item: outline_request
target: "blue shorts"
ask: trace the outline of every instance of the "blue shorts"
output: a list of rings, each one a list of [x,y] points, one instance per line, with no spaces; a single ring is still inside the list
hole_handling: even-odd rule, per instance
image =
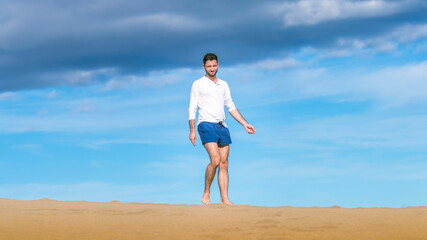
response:
[[[198,126],[198,131],[203,144],[207,143],[208,142],[214,142],[218,143],[219,146],[227,145],[232,143],[230,134],[228,128],[219,123],[201,122]]]

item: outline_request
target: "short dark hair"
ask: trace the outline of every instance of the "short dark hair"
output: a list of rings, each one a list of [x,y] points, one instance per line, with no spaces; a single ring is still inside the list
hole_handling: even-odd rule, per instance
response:
[[[217,56],[213,53],[208,53],[204,56],[203,61],[203,62],[205,65],[207,61],[211,61],[216,60],[218,63],[218,60]]]

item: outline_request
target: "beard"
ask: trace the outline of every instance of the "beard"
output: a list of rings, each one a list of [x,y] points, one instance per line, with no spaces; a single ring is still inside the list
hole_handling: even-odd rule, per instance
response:
[[[205,71],[208,76],[211,77],[215,77],[218,70],[214,71],[216,72],[213,72],[213,74],[209,73],[211,72]]]

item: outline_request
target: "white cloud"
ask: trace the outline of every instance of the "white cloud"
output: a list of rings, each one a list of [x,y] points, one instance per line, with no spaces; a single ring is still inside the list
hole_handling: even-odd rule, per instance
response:
[[[192,30],[200,28],[202,26],[200,20],[192,18],[192,17],[174,14],[158,13],[159,14],[143,15],[144,16],[131,17],[119,20],[115,23],[120,27],[126,28],[130,27],[145,28],[154,28],[152,29],[160,28],[172,30]]]
[[[112,79],[107,82],[103,88],[103,90],[108,91],[117,90],[122,89],[129,88],[129,87],[133,81],[132,80],[128,81],[124,80]]]
[[[404,66],[390,67],[385,68],[378,71],[361,76],[360,79],[355,79],[355,91],[366,92],[384,103],[387,103],[391,105],[403,105],[410,102],[427,101],[427,83],[426,79],[427,73],[427,61],[424,62],[415,64],[409,64]]]
[[[120,137],[105,139],[87,139],[83,140],[79,139],[76,145],[87,148],[95,150],[101,150],[106,149],[114,145],[138,144],[145,145],[166,145],[170,146],[175,145],[182,145],[183,143],[188,144],[186,141],[175,141],[178,139],[187,140],[188,136],[188,133],[186,129],[177,129],[164,131],[160,131],[152,128],[155,133],[147,134],[147,130],[137,131],[139,130],[133,130],[132,133],[127,133],[125,137]]]
[[[188,92],[178,91],[166,91],[162,88],[156,88],[148,90],[142,89],[134,89],[125,93],[101,92],[98,86],[80,88],[75,91],[68,92],[64,90],[60,99],[52,101],[46,98],[47,92],[42,90],[36,91],[23,91],[19,100],[20,108],[16,109],[7,108],[0,109],[0,133],[15,133],[39,131],[52,132],[71,132],[75,133],[90,132],[103,132],[122,131],[126,129],[135,129],[131,132],[140,131],[173,122],[185,119],[185,114],[182,114],[182,109],[186,109],[187,105]],[[97,146],[109,144],[105,142],[89,144]],[[162,137],[157,135],[156,142],[162,141]],[[131,140],[136,138],[130,137]]]
[[[307,64],[301,67],[290,69],[282,69],[266,72],[258,70],[252,66],[238,66],[233,69],[227,69],[227,78],[232,78],[237,79],[244,78],[247,82],[232,92],[245,96],[252,96],[244,101],[253,107],[275,103],[322,97],[332,98],[336,101],[371,101],[378,107],[385,109],[406,106],[410,106],[416,104],[427,104],[427,83],[425,76],[427,76],[427,61],[423,62],[377,68],[371,67],[343,69],[334,67],[314,68]],[[268,79],[269,84],[265,84],[265,81],[257,81],[257,79]]]
[[[116,69],[112,68],[99,68],[101,69],[87,70],[76,70],[67,72],[58,77],[64,77],[68,84],[75,85],[87,85],[97,80],[97,77],[102,76],[108,76],[116,73]]]
[[[336,45],[332,48],[314,50],[314,52],[318,52],[320,57],[328,58],[341,57],[348,57],[353,55],[368,54],[373,54],[389,52],[393,52],[398,49],[398,45],[395,39],[391,38],[387,35],[382,36],[374,38],[367,39],[347,38],[340,38],[336,41]]]
[[[99,112],[98,108],[94,102],[88,101],[89,102],[84,102],[74,107],[70,112],[73,114],[87,114],[96,113],[98,110]]]
[[[396,1],[370,0],[362,1],[340,0],[300,0],[296,2],[285,2],[275,7],[271,11],[277,14],[283,15],[284,23],[285,26],[307,25],[311,25],[330,20],[343,19],[357,17],[370,17],[387,15],[403,11],[415,1],[410,0],[397,2]]]
[[[330,156],[316,156],[317,160],[309,163],[308,165],[306,161],[296,162],[283,159],[272,159],[266,158],[255,161],[248,160],[245,164],[241,164],[235,178],[244,178],[249,173],[256,173],[249,181],[255,182],[264,181],[279,180],[283,182],[289,182],[297,179],[299,181],[304,180],[335,179],[341,177],[347,177],[361,179],[397,181],[408,180],[426,180],[427,176],[426,163],[407,160],[406,164],[401,163],[389,164],[386,162],[373,162],[368,159],[358,159],[348,155],[343,158],[330,159]]]
[[[398,49],[398,45],[395,43],[388,41],[387,41],[376,45],[375,48],[376,51],[379,52],[389,52],[396,51]]]
[[[42,145],[38,144],[21,144],[23,145],[19,145],[11,146],[15,149],[23,151],[28,152],[34,155],[40,155],[43,149]]]
[[[3,92],[5,93],[1,93],[0,96],[0,101],[3,100],[13,99],[16,95],[16,93],[12,92]]]
[[[128,137],[129,138],[111,139],[107,139],[89,140],[79,141],[78,145],[89,149],[98,150],[102,150],[108,148],[109,145],[124,144],[141,144],[145,145],[150,144],[161,144],[152,139],[144,139],[141,137],[132,139]]]
[[[426,52],[427,50],[427,41],[425,41],[416,46],[415,50],[413,51],[417,54],[424,52]]]
[[[351,50],[347,49],[334,49],[330,50],[326,50],[320,51],[320,55],[318,55],[322,58],[337,58],[348,57],[352,55],[353,53]]]
[[[336,168],[335,162],[344,166],[359,163],[370,163],[377,162],[389,166],[403,165],[413,163],[421,163],[425,157],[425,147],[427,143],[427,116],[395,116],[399,114],[390,116],[376,112],[369,111],[362,114],[342,114],[338,116],[331,116],[323,117],[313,116],[309,119],[298,116],[294,116],[285,120],[277,119],[268,120],[268,124],[262,124],[258,119],[257,130],[257,136],[249,138],[243,135],[234,134],[234,139],[238,142],[244,141],[249,145],[255,145],[267,152],[281,151],[282,155],[276,162],[258,161],[271,168],[280,169],[282,175],[296,178],[348,175],[347,171],[326,171],[322,168],[326,166]],[[297,161],[302,161],[305,165],[309,160],[311,168],[307,170],[318,169],[312,174],[294,170],[288,172]],[[410,172],[399,171],[395,168],[393,172],[400,172],[393,177],[397,179],[402,178],[427,179],[421,172],[413,172],[413,177],[409,176]],[[369,178],[381,177],[365,171]],[[389,171],[383,169],[377,173],[385,174]],[[274,165],[284,161],[281,167]],[[258,173],[262,174],[262,168],[258,168]],[[353,169],[358,166],[350,166],[348,170]],[[395,157],[393,153],[401,153]],[[270,172],[270,176],[274,177],[274,173]],[[389,173],[385,178],[391,178]],[[290,119],[301,118],[296,121]]]
[[[118,110],[109,112],[101,109],[95,109],[93,105],[86,108],[76,109],[68,113],[60,112],[61,113],[49,112],[43,115],[33,114],[24,114],[20,115],[14,114],[2,114],[2,118],[0,118],[0,133],[14,133],[39,131],[52,132],[71,132],[75,133],[92,132],[102,132],[127,129],[143,129],[161,125],[166,123],[180,115],[173,111],[164,112],[160,109],[156,112],[145,109],[136,109],[125,111]]]
[[[386,38],[392,39],[396,39],[400,42],[402,43],[406,43],[418,40],[418,39],[425,38],[427,37],[427,24],[421,24],[411,25],[407,24],[409,25],[405,25],[398,27],[393,31],[386,36]]]
[[[296,66],[300,63],[295,59],[290,57],[289,58],[279,59],[268,59],[260,61],[259,62],[255,64],[255,67],[262,69],[271,70],[282,69],[287,68],[291,68]]]
[[[302,95],[306,94],[311,97],[320,96],[344,95],[357,97],[376,101],[385,107],[400,106],[407,104],[425,102],[427,101],[427,83],[426,79],[427,73],[427,61],[424,62],[409,64],[401,66],[392,66],[360,74],[355,70],[343,73],[334,73],[330,72],[326,69],[321,76],[315,77],[311,79],[305,79],[298,81],[293,81],[294,87],[298,88]]]
[[[49,93],[47,93],[46,97],[49,99],[53,99],[58,97],[58,92],[57,94],[56,90],[54,90],[50,91]]]
[[[147,87],[162,87],[166,85],[170,85],[185,81],[189,79],[196,79],[196,74],[201,72],[198,70],[187,68],[179,68],[177,69],[151,71],[145,75],[122,75],[114,74],[108,82],[104,85],[103,90],[108,91],[123,89],[137,89]]]
[[[389,32],[377,37],[370,38],[366,39],[352,38],[340,38],[337,40],[336,49],[330,50],[325,50],[325,52],[334,51],[368,50],[370,49],[374,50],[375,53],[380,52],[392,52],[397,50],[399,44],[407,44],[427,37],[427,24],[418,24],[416,25],[405,25],[399,26],[395,28]]]

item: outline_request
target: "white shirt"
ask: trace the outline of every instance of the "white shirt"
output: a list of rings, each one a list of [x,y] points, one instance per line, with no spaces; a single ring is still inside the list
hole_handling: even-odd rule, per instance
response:
[[[217,83],[215,83],[207,77],[203,76],[203,77],[195,81],[194,82],[191,89],[190,102],[188,111],[189,113],[189,121],[196,118],[197,109],[199,109],[198,124],[202,122],[209,122],[216,123],[223,122],[224,124],[225,118],[224,106],[226,106],[229,112],[236,108],[232,100],[229,87],[225,81],[218,79]]]

